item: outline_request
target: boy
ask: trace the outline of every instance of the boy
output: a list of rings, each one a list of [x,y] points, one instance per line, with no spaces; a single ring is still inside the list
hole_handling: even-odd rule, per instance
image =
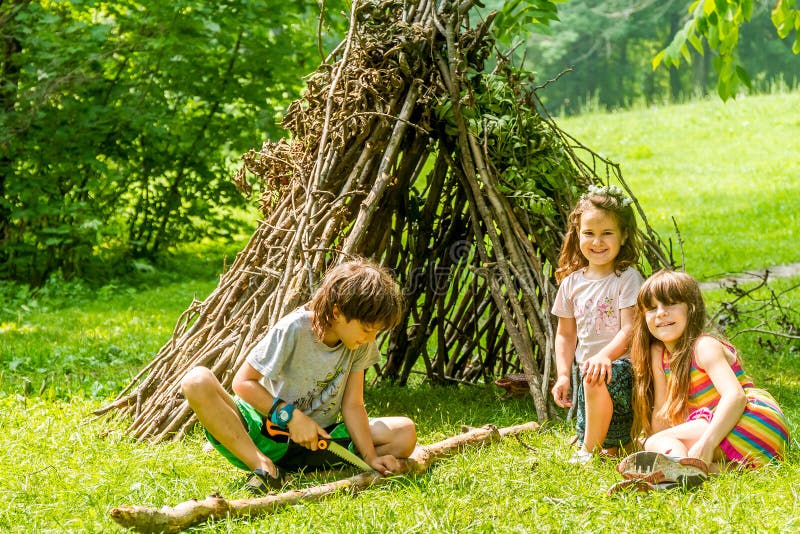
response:
[[[253,471],[246,487],[255,493],[263,493],[283,486],[283,470],[311,469],[342,461],[329,452],[317,451],[318,436],[333,439],[347,446],[351,441],[359,455],[375,470],[386,475],[400,470],[398,459],[408,457],[414,450],[417,438],[414,423],[406,417],[388,417],[368,419],[363,399],[364,371],[379,360],[375,339],[378,331],[396,326],[401,318],[403,299],[398,285],[384,268],[362,259],[338,265],[327,272],[311,301],[278,321],[248,355],[233,379],[232,388],[237,397],[231,398],[210,370],[200,366],[190,370],[181,382],[182,391],[203,426],[211,444],[235,466]],[[267,419],[271,429],[280,428],[291,437],[275,436],[267,429]],[[345,424],[338,423],[340,413]]]

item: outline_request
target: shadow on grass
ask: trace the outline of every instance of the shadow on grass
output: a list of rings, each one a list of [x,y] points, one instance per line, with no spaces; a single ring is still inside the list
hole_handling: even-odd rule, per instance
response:
[[[431,441],[436,441],[460,433],[462,425],[478,427],[488,424],[492,424],[500,428],[536,420],[536,412],[531,398],[527,396],[505,399],[501,398],[505,391],[493,385],[459,385],[437,386],[426,383],[413,384],[403,388],[387,383],[380,383],[374,386],[366,388],[365,395],[368,413],[372,416],[404,415],[410,417],[417,425],[418,435],[424,438],[431,436]],[[563,420],[555,420],[547,426],[559,427],[563,426]]]

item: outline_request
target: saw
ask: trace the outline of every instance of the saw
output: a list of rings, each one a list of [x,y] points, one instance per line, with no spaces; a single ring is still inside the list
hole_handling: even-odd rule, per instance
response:
[[[366,471],[370,471],[374,469],[361,458],[343,446],[329,439],[321,438],[320,439],[317,444],[318,448],[322,450],[327,450],[354,466]]]
[[[317,444],[318,450],[327,450],[348,463],[365,471],[370,471],[374,469],[361,458],[343,446],[330,439],[319,437]],[[267,432],[271,436],[275,436],[279,435],[290,436],[289,432],[282,429],[273,423],[268,419],[264,420]]]

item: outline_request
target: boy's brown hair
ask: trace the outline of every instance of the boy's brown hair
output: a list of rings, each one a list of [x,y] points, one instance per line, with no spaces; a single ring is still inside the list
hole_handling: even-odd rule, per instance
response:
[[[404,298],[398,284],[388,269],[365,259],[358,259],[334,266],[325,273],[320,286],[315,293],[309,305],[313,314],[312,327],[317,336],[322,339],[326,330],[334,323],[334,305],[338,308],[347,321],[355,319],[367,325],[376,325],[383,329],[391,329],[400,323],[404,305]]]

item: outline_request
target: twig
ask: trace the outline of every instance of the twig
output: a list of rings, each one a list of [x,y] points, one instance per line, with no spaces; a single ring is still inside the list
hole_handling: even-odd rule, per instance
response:
[[[345,479],[300,490],[294,490],[264,497],[228,501],[219,495],[212,495],[203,500],[191,500],[172,507],[152,508],[141,506],[119,506],[110,511],[111,518],[124,527],[140,532],[178,532],[212,519],[244,517],[250,518],[274,513],[293,504],[318,501],[347,489],[351,494],[392,479],[371,471]],[[498,430],[492,425],[472,429],[467,432],[430,445],[417,448],[409,459],[404,460],[403,473],[422,473],[428,470],[432,464],[454,455],[466,448],[493,442],[506,436],[539,429],[535,421]]]
[[[748,328],[746,329],[740,330],[735,333],[731,336],[731,340],[732,339],[744,333],[759,333],[766,334],[789,339],[800,339],[800,335],[795,335],[784,332],[779,332],[757,328]]]
[[[563,70],[554,77],[546,81],[542,84],[534,87],[534,92],[545,88],[552,83],[554,83],[560,79],[561,77],[569,72],[573,72],[574,71],[573,67],[568,67]]]

